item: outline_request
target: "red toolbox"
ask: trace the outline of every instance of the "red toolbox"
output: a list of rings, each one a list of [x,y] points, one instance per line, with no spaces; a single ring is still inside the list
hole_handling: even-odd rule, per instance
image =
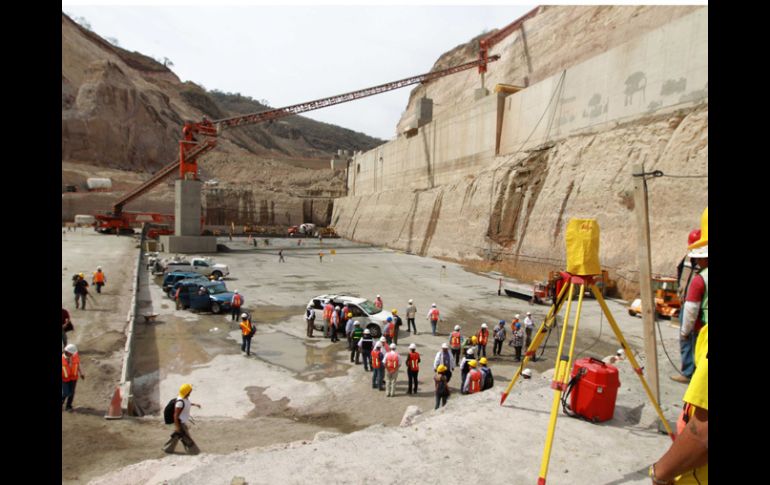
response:
[[[573,411],[588,420],[595,422],[601,422],[609,420],[613,417],[618,389],[620,385],[618,372],[618,368],[591,357],[576,360],[572,372],[573,379],[584,368],[584,373],[574,386],[571,392],[570,406]]]

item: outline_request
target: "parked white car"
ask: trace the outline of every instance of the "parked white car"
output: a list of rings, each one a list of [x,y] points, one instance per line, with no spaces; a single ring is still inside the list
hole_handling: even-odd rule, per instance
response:
[[[164,272],[179,271],[195,272],[207,276],[213,275],[216,278],[224,277],[229,275],[229,266],[222,264],[214,264],[209,258],[195,257],[188,260],[176,260],[168,261],[164,266]]]
[[[316,313],[316,317],[314,325],[317,330],[322,330],[323,326],[323,310],[326,303],[331,301],[332,305],[342,308],[347,304],[350,313],[352,313],[352,319],[360,322],[362,328],[368,328],[373,338],[379,338],[386,323],[388,317],[394,317],[390,311],[377,309],[374,303],[365,299],[349,295],[321,295],[311,299],[308,305],[312,307]],[[340,332],[344,332],[344,328],[340,328]]]

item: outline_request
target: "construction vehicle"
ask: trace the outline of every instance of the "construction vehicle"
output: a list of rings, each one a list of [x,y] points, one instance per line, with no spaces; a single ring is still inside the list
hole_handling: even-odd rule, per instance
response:
[[[267,122],[281,118],[363,98],[418,83],[423,83],[476,67],[483,67],[485,73],[487,64],[500,59],[499,55],[490,56],[486,52],[477,60],[449,68],[415,76],[369,88],[281,108],[212,121],[205,117],[199,122],[187,121],[182,128],[183,138],[179,143],[179,158],[158,171],[142,184],[126,194],[114,204],[110,213],[97,215],[100,220],[99,232],[133,232],[131,225],[136,216],[123,211],[124,206],[142,195],[157,185],[167,177],[178,170],[180,179],[198,180],[198,169],[197,162],[199,158],[216,147],[218,137],[224,129]]]
[[[117,216],[110,214],[95,214],[94,230],[103,234],[114,234],[118,232],[121,234],[132,234],[134,231],[134,227],[143,223],[150,223],[168,227],[173,227],[174,221],[174,215],[156,213],[124,212]]]
[[[652,284],[654,293],[655,309],[655,314],[656,318],[662,317],[669,318],[677,318],[681,310],[681,301],[678,292],[678,283],[676,278],[656,276],[652,278]],[[628,308],[629,315],[634,316],[642,316],[641,298],[636,298]]]

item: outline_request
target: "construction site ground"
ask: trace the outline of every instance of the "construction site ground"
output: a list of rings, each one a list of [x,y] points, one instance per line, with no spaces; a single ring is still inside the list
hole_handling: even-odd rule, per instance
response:
[[[110,420],[103,419],[120,378],[138,242],[134,237],[101,235],[88,228],[62,233],[62,303],[71,313],[75,329],[69,341],[78,345],[87,379],[78,383],[74,412],[62,414],[62,483],[176,483],[227,484],[240,475],[248,483],[327,481],[333,483],[459,483],[469,476],[486,483],[536,483],[553,396],[550,384],[558,340],[556,331],[548,339],[544,357],[531,365],[533,379],[517,383],[503,407],[499,396],[517,369],[512,347],[504,344],[502,357],[493,357],[491,340],[486,353],[495,377],[495,389],[471,396],[459,395],[459,370],[450,383],[453,392],[446,407],[433,412],[432,361],[456,323],[467,336],[485,322],[492,328],[498,321],[531,311],[538,326],[550,307],[497,295],[497,276],[471,273],[458,264],[334,239],[306,239],[301,247],[294,238],[272,238],[255,248],[244,238],[219,238],[230,250],[213,256],[216,262],[230,265],[227,289],[241,291],[257,325],[250,358],[240,352],[240,330],[229,316],[179,310],[161,291],[160,280],[142,267],[138,297],[139,313],[158,313],[155,323],[138,322],[134,335],[133,398],[145,416]],[[567,417],[560,413],[549,468],[549,483],[649,483],[645,469],[667,449],[671,439],[657,432],[657,417],[628,361],[618,363],[621,385],[612,421],[595,424]],[[373,300],[380,293],[387,309],[396,308],[402,316],[411,297],[418,308],[416,337],[402,329],[398,342],[402,358],[411,342],[422,355],[418,395],[406,395],[406,371],[401,370],[394,399],[371,388],[371,375],[350,362],[344,336],[337,344],[321,337],[306,338],[303,312],[310,297],[328,293],[349,293]],[[160,450],[172,428],[162,423],[161,409],[185,381],[193,385],[192,401],[203,406],[192,410],[191,434],[203,452],[199,456],[167,455]],[[595,299],[586,299],[582,310],[575,357],[613,355],[619,346]],[[659,343],[661,405],[670,423],[677,417],[685,387],[667,378],[676,371],[663,351],[679,366],[677,321],[659,321],[664,341]],[[76,272],[91,274],[99,264],[104,269],[108,282],[100,295],[93,291],[86,310],[74,310],[71,277]],[[608,300],[609,308],[643,367],[642,319],[627,315],[626,302]],[[438,336],[432,336],[425,315],[434,301],[443,315]],[[423,411],[410,427],[399,427],[408,405]],[[279,262],[278,250],[282,248],[285,262]]]

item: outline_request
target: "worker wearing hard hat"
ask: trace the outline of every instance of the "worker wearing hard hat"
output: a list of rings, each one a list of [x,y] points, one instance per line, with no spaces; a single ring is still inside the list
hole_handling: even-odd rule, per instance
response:
[[[85,310],[86,308],[86,298],[88,294],[88,284],[84,277],[84,273],[79,273],[74,283],[73,282],[74,289],[76,308],[77,309],[81,308],[81,301],[82,303],[82,309]]]
[[[85,375],[80,364],[80,359],[77,347],[73,344],[66,345],[62,354],[62,407],[67,400],[66,411],[72,412],[73,408],[72,403],[73,403],[78,377],[85,379]]]
[[[482,381],[481,379],[482,386],[481,391],[485,390],[490,389],[494,386],[494,379],[492,374],[492,370],[487,366],[488,362],[486,357],[481,357],[478,362],[480,366],[479,369],[482,375]]]
[[[700,239],[688,247],[690,257],[706,260],[705,264],[693,280],[687,295],[684,312],[683,331],[688,330],[686,325],[693,323],[697,316],[701,316],[703,325],[698,335],[694,353],[695,369],[683,398],[685,406],[679,421],[677,437],[666,453],[655,463],[650,466],[648,473],[654,483],[662,484],[669,483],[685,484],[708,483],[708,275],[707,268],[708,246],[708,212],[707,207],[702,214]],[[695,283],[695,279],[702,279],[700,283]],[[699,266],[704,261],[698,261]],[[694,298],[700,296],[699,301]]]
[[[486,346],[488,342],[489,336],[489,331],[487,323],[482,323],[479,331],[477,335],[477,356],[482,356],[486,357]]]
[[[708,270],[708,253],[707,234],[705,244],[703,244],[703,235],[701,230],[692,230],[688,238],[688,251],[687,256],[691,261],[692,269],[695,273],[686,284],[684,306],[680,314],[680,338],[681,374],[669,376],[672,380],[682,383],[688,383],[695,370],[694,357],[694,349],[696,340],[701,329],[707,322],[708,300],[707,286]]]
[[[102,270],[101,266],[98,266],[96,272],[93,273],[92,278],[92,284],[96,286],[97,293],[101,293],[101,287],[106,285],[106,277]]]
[[[413,299],[408,299],[408,306],[406,310],[407,324],[407,332],[410,332],[413,327],[414,335],[417,335],[415,320],[417,310],[414,304]]]
[[[455,359],[455,365],[459,365],[462,341],[463,340],[460,332],[461,328],[460,325],[455,325],[454,330],[449,337],[449,345],[451,349],[453,355]]]
[[[162,449],[167,453],[173,453],[179,440],[181,440],[185,449],[188,454],[198,454],[200,450],[189,434],[189,430],[187,424],[190,419],[190,412],[192,405],[201,408],[201,404],[192,403],[190,399],[190,395],[193,389],[191,384],[183,384],[180,388],[174,410],[174,421],[175,431],[164,445]]]
[[[241,312],[241,307],[243,302],[243,298],[240,294],[237,288],[233,293],[230,303],[231,311],[231,320],[236,321]]]
[[[461,388],[466,380],[468,374],[471,369],[470,364],[471,360],[475,362],[475,347],[469,347],[467,351],[460,364],[461,374]]]
[[[401,366],[401,358],[397,351],[397,345],[393,343],[390,347],[390,351],[385,356],[385,362],[384,360],[386,375],[386,397],[395,397],[395,388],[399,370]]]
[[[445,371],[447,382],[451,381],[452,372],[454,369],[456,364],[450,353],[449,345],[445,342],[444,342],[434,358],[434,362],[433,367],[436,371],[440,365],[444,365],[446,367],[446,371]]]
[[[409,345],[409,351],[406,362],[407,363],[408,385],[408,394],[417,394],[419,364],[421,361],[420,355],[417,351],[415,342]]]
[[[241,329],[242,333],[242,344],[241,351],[245,352],[246,356],[250,356],[250,350],[251,342],[252,338],[256,331],[256,328],[252,322],[251,322],[247,313],[241,313],[241,321],[239,325]]]
[[[398,338],[401,325],[402,326],[403,322],[400,316],[398,315],[398,311],[394,308],[391,312],[393,316],[394,329],[393,332],[393,342],[397,344],[398,342]]]
[[[462,394],[472,394],[481,391],[482,383],[482,376],[481,372],[477,369],[477,365],[478,365],[476,360],[470,360],[468,363],[470,369],[464,382],[462,389]]]
[[[436,368],[436,373],[434,377],[435,391],[435,405],[434,409],[438,409],[441,406],[445,406],[447,402],[450,392],[446,375],[448,368],[442,364]]]
[[[428,319],[430,322],[432,330],[432,335],[436,336],[437,332],[437,327],[438,323],[441,319],[440,318],[440,313],[436,305],[436,303],[432,303],[431,308],[428,313],[426,319]]]

